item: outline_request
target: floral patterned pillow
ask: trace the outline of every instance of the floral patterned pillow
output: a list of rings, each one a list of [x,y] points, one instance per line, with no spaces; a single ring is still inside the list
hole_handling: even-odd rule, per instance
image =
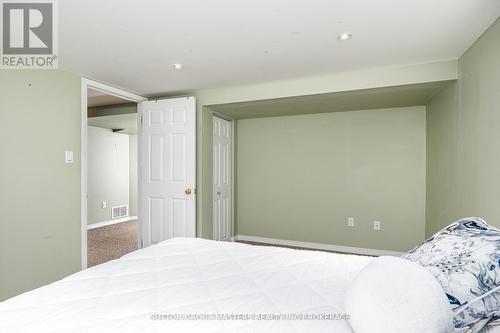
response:
[[[477,331],[478,326],[484,326],[490,318],[500,315],[500,230],[490,226],[483,219],[473,217],[459,220],[446,227],[402,257],[428,268],[444,289],[454,313],[454,324],[456,328],[474,327],[473,331]]]

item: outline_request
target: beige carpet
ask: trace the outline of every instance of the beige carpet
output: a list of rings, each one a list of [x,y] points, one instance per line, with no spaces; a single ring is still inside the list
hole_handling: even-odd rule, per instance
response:
[[[88,240],[87,246],[88,248],[88,268],[122,256],[137,249],[138,231],[138,225],[136,220],[135,220],[88,230],[87,236]]]

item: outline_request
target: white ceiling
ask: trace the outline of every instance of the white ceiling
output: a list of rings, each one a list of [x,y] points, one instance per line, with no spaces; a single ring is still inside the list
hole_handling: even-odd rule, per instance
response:
[[[338,71],[345,71],[373,67],[419,63],[458,58],[500,15],[500,0],[240,0],[184,0],[180,1],[126,0],[59,0],[59,56],[61,68],[141,94],[151,96],[197,89],[278,80]],[[339,42],[335,36],[345,31],[353,33],[352,41]],[[180,71],[173,70],[171,63],[182,63],[186,67]]]

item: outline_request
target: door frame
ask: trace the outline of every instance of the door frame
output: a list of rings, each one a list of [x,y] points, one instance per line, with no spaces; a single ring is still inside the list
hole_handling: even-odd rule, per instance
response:
[[[81,265],[83,270],[87,268],[87,227],[88,223],[87,218],[87,182],[88,178],[87,159],[87,145],[88,141],[87,136],[88,119],[87,100],[87,89],[89,88],[103,92],[107,94],[133,102],[138,103],[149,100],[146,97],[140,96],[112,86],[96,81],[82,77],[81,82],[81,151],[80,155],[81,167],[81,239],[82,262]],[[139,125],[139,116],[138,118],[138,137],[139,137],[141,129]],[[141,235],[138,240],[138,244],[140,244]],[[138,157],[140,148],[138,144]],[[138,164],[138,171],[140,167]]]
[[[235,180],[235,149],[236,151],[235,142],[235,120],[229,117],[218,113],[213,111],[212,116],[212,125],[213,127],[214,117],[227,121],[231,123],[231,157],[230,161],[231,175],[231,189],[230,204],[231,210],[230,237],[231,241],[235,241],[235,233],[234,235],[236,218],[235,211],[235,191],[236,187]],[[213,208],[214,200],[213,194],[214,192],[214,187],[213,170],[214,162],[212,156],[212,187],[211,191],[212,195],[212,200],[211,204]],[[212,238],[215,239],[215,235],[216,231],[214,225],[213,214],[212,210]],[[212,151],[211,153],[213,157],[213,148],[214,150],[213,140],[214,134],[212,128]]]

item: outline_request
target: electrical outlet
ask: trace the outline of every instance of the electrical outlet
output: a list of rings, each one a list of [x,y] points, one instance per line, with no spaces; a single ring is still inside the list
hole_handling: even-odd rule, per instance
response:
[[[381,229],[381,222],[379,221],[374,221],[373,224],[373,229],[377,231],[380,231]]]
[[[348,217],[348,226],[350,227],[354,227],[354,217]]]
[[[105,209],[107,206],[107,202],[106,201],[102,201],[101,205],[102,209]]]

